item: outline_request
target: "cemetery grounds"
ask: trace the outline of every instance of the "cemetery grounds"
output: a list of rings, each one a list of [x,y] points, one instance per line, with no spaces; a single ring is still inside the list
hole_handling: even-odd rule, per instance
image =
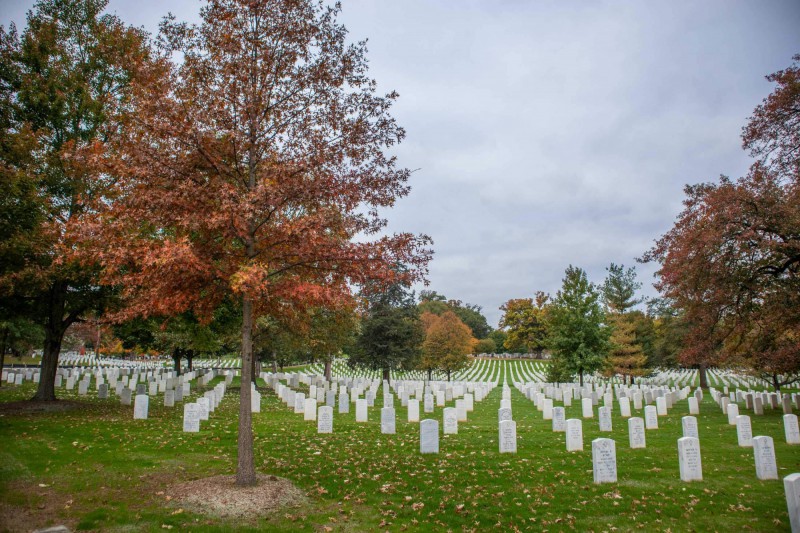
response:
[[[182,482],[235,473],[239,379],[233,378],[221,403],[196,434],[183,432],[183,406],[164,407],[162,394],[150,398],[148,419],[133,420],[133,406],[123,406],[114,394],[98,400],[94,382],[85,396],[74,390],[58,389],[59,406],[45,411],[20,410],[17,403],[34,395],[34,383],[2,384],[0,405],[0,531],[26,531],[62,523],[72,530],[121,531],[189,530],[194,531],[480,531],[790,531],[782,478],[800,470],[800,446],[786,444],[781,409],[766,408],[760,417],[739,404],[740,414],[750,414],[753,434],[773,437],[779,480],[757,480],[752,448],[738,447],[737,432],[708,392],[703,397],[697,419],[702,458],[703,481],[681,482],[676,441],[682,436],[681,417],[689,414],[686,399],[676,402],[666,416],[658,416],[659,429],[647,430],[645,449],[629,449],[627,423],[614,399],[611,432],[599,432],[597,406],[593,418],[582,418],[580,399],[565,409],[567,418],[583,419],[583,451],[566,452],[565,433],[552,432],[552,424],[520,390],[527,383],[544,381],[546,362],[480,359],[452,379],[498,383],[458,427],[458,434],[442,434],[442,407],[425,414],[420,401],[420,418],[439,419],[439,454],[419,454],[419,423],[407,421],[407,411],[395,393],[396,435],[381,434],[382,385],[365,424],[355,422],[355,404],[346,415],[334,408],[333,434],[317,434],[317,424],[286,406],[261,377],[257,383],[262,395],[261,412],[253,414],[256,466],[259,473],[290,480],[300,491],[287,505],[266,515],[225,518],[207,514],[201,505],[187,505],[174,495]],[[617,483],[593,484],[591,440],[602,437],[615,439],[618,479]],[[517,437],[517,454],[498,453],[498,416],[504,383],[508,383]],[[697,387],[696,375],[689,371],[659,374],[652,385]],[[379,375],[354,371],[337,362],[333,378],[377,379]],[[192,381],[190,402],[226,379],[220,374],[204,386]],[[321,365],[288,369],[287,374],[321,375]],[[727,373],[712,371],[710,385],[722,392]],[[422,374],[400,375],[392,379],[424,379]],[[309,386],[301,383],[295,389],[308,393]],[[633,416],[643,417],[643,412],[632,407]],[[764,389],[750,381],[746,388]]]

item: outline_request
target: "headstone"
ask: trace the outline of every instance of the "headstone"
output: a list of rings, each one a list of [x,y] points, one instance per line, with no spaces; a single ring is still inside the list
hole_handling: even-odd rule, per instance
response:
[[[443,410],[444,427],[444,434],[458,434],[458,422],[456,409],[452,407],[448,407]]]
[[[542,411],[543,415],[543,420],[552,420],[553,414],[553,400],[549,398],[545,398],[543,401]]]
[[[688,398],[689,412],[690,415],[698,415],[699,413],[699,406],[697,398],[693,396],[692,396]]]
[[[174,400],[177,402],[182,402],[184,394],[183,393],[183,388],[181,384],[178,384],[176,388],[174,390]]]
[[[791,531],[793,533],[800,533],[800,473],[794,473],[784,477],[784,486],[788,512],[789,516]]]
[[[756,396],[753,401],[753,410],[755,415],[763,415],[763,401],[761,396]]]
[[[630,448],[634,449],[641,448],[646,448],[646,437],[645,433],[644,420],[638,417],[633,417],[628,419],[629,440]]]
[[[297,392],[294,398],[294,413],[304,413],[305,405],[305,394]]]
[[[641,393],[642,392],[636,392],[633,397],[634,405],[634,409],[638,411],[642,409],[643,405],[643,397]]]
[[[366,399],[359,398],[356,402],[356,422],[368,422],[368,408]]]
[[[511,420],[513,419],[511,407],[503,407],[498,410],[498,422],[501,422],[507,420]]]
[[[174,399],[175,391],[170,389],[171,390],[166,390],[164,394],[164,406],[167,407],[174,407]]]
[[[565,407],[554,407],[553,411],[552,428],[552,432],[563,432],[566,430],[565,415]]]
[[[103,383],[98,386],[98,398],[101,399],[107,399],[108,397],[108,385],[104,383]]]
[[[611,407],[603,406],[598,408],[599,427],[600,432],[612,432],[612,426]]]
[[[311,398],[306,398],[304,406],[304,421],[316,421],[317,407],[317,401],[315,397]]]
[[[252,413],[261,413],[261,394],[256,390],[251,390],[251,409]]]
[[[658,429],[657,407],[650,405],[644,407],[645,417],[645,425],[646,429]]]
[[[339,411],[338,409],[339,414],[346,414],[350,412],[350,406],[349,395],[345,392],[341,392],[339,395]]]
[[[134,409],[134,419],[147,419],[148,417],[149,397],[144,394],[137,394],[135,398]]]
[[[89,383],[82,379],[79,383],[78,390],[78,394],[81,395],[87,395]],[[18,374],[18,377],[22,378],[22,374]]]
[[[592,455],[594,484],[609,483],[617,483],[617,471],[615,447],[615,441],[608,438],[599,438],[592,441]]]
[[[683,437],[691,437],[699,439],[698,427],[697,418],[693,416],[685,416],[681,418],[682,424]]]
[[[517,453],[516,423],[512,420],[506,420],[499,423],[499,453]]]
[[[318,433],[333,433],[333,406],[325,405],[320,407],[319,406],[317,419],[318,425]]]
[[[752,429],[750,417],[747,415],[739,415],[736,420],[737,424],[737,429],[738,445],[741,447],[752,447]]]
[[[593,404],[591,398],[582,398],[582,418],[593,418]]]
[[[209,399],[204,396],[198,398],[196,403],[197,403],[199,410],[199,414],[200,420],[209,420]]]
[[[785,434],[787,444],[800,444],[800,430],[798,427],[798,419],[797,415],[791,414],[785,414],[783,418]]]
[[[439,425],[438,420],[430,419],[423,419],[420,424],[420,454],[439,454]]]
[[[395,412],[394,407],[385,407],[381,409],[381,434],[396,434]]]
[[[791,397],[787,394],[783,396],[781,400],[783,412],[785,414],[792,414],[792,409]]]
[[[660,397],[656,399],[657,416],[665,416],[668,414],[667,407],[667,402],[665,397]]]
[[[199,432],[200,426],[200,409],[198,404],[194,403],[186,403],[184,406],[183,431],[186,432]]]
[[[567,451],[583,451],[583,446],[582,421],[579,419],[568,419],[566,422],[566,447]]]
[[[630,400],[626,397],[621,397],[618,401],[620,408],[621,416],[628,419],[631,415]]]
[[[140,395],[147,394],[147,388],[146,384],[142,383],[138,383],[136,387],[136,395]]]
[[[681,480],[687,482],[697,480],[702,480],[702,465],[699,439],[692,437],[683,437],[678,440],[679,466]]]
[[[459,423],[460,422],[467,422],[467,413],[465,401],[462,399],[457,399],[455,402],[455,406],[457,413]]]
[[[408,422],[419,422],[420,418],[419,401],[418,399],[409,399],[408,402],[407,412]]]
[[[121,392],[120,397],[120,403],[127,406],[131,405],[132,390],[127,387],[124,387]]]
[[[434,412],[434,396],[430,393],[426,393],[424,396],[424,413],[430,413]],[[438,421],[437,426],[438,428]]]
[[[336,392],[332,390],[328,390],[325,394],[325,405],[331,407],[335,407],[336,403]]]
[[[769,436],[757,436],[752,439],[754,454],[756,471],[756,475],[759,480],[765,480],[778,479],[777,467],[773,439]]]
[[[739,409],[737,404],[733,403],[728,403],[727,408],[728,424],[736,426],[736,417],[739,416]]]

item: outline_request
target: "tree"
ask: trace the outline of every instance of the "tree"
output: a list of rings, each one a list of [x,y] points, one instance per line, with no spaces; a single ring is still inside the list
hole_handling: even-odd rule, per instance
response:
[[[606,307],[608,323],[612,326],[611,341],[611,349],[607,363],[607,371],[610,375],[621,374],[624,381],[630,376],[631,382],[635,376],[641,376],[646,374],[646,369],[647,358],[637,336],[637,320],[641,325],[642,315],[633,316],[632,307],[642,302],[643,298],[636,298],[636,291],[641,287],[641,283],[636,280],[635,266],[625,269],[623,265],[612,264],[607,268],[608,274],[601,288],[603,302]]]
[[[610,339],[611,346],[607,362],[608,375],[621,375],[624,383],[629,376],[632,385],[634,377],[640,377],[646,375],[647,357],[644,352],[636,337],[636,321],[632,314],[616,314],[608,316],[609,324],[612,328]]]
[[[439,316],[448,311],[452,311],[458,316],[460,320],[470,328],[472,332],[472,336],[479,340],[485,338],[490,334],[492,330],[486,319],[481,312],[482,308],[476,305],[466,304],[459,300],[452,299],[448,300],[442,295],[434,291],[429,291],[423,290],[420,294],[420,311],[424,313],[429,312],[435,315]]]
[[[429,258],[428,237],[405,234],[376,236],[386,224],[377,212],[408,193],[408,171],[385,151],[403,139],[404,132],[388,112],[398,94],[376,95],[376,82],[367,76],[366,43],[346,44],[346,30],[337,20],[340,9],[304,0],[213,0],[202,9],[200,26],[181,24],[170,18],[161,23],[160,56],[137,71],[130,111],[115,117],[113,145],[96,156],[95,178],[111,175],[116,179],[103,202],[97,202],[95,223],[84,225],[84,235],[95,242],[104,267],[103,282],[123,286],[127,306],[118,316],[176,315],[190,310],[205,322],[224,299],[238,299],[241,306],[242,383],[251,382],[254,327],[259,316],[278,318],[299,308],[331,305],[351,297],[350,286],[369,282],[412,282],[422,278]],[[249,386],[240,387],[237,486],[256,484]],[[402,272],[391,269],[398,261],[410,267]],[[177,66],[169,60],[176,55],[183,59]]]
[[[495,342],[492,338],[488,338],[478,340],[475,344],[473,349],[475,354],[491,354],[496,353],[497,347]]]
[[[504,345],[507,339],[507,333],[501,329],[496,329],[489,334],[488,339],[492,340],[495,345],[495,350],[491,353],[500,353],[504,350]]]
[[[636,291],[641,288],[642,284],[636,280],[635,266],[625,269],[623,265],[618,265],[611,263],[607,270],[608,274],[601,289],[604,303],[609,312],[616,314],[623,314],[628,312],[636,305],[642,302],[644,298],[636,298]]]
[[[500,328],[507,329],[507,336],[503,344],[505,348],[513,352],[535,353],[539,357],[547,346],[548,330],[548,319],[549,295],[538,290],[534,299],[511,299],[499,308],[504,313],[500,321]]]
[[[425,332],[413,294],[402,283],[395,283],[383,291],[366,295],[366,311],[362,318],[358,335],[348,361],[349,366],[382,371],[383,379],[389,382],[392,370],[410,370],[417,367],[422,343],[425,338]]]
[[[445,372],[449,382],[451,373],[463,369],[468,363],[468,355],[472,350],[475,340],[472,336],[472,330],[464,324],[454,312],[448,310],[435,320],[426,331],[425,339],[422,345],[422,359],[421,368],[428,371],[428,379],[431,380],[431,370],[437,369]]]
[[[593,372],[601,368],[604,364],[610,348],[609,341],[611,330],[605,323],[605,314],[599,303],[599,294],[595,286],[589,282],[583,270],[570,265],[567,269],[562,285],[551,305],[549,321],[550,328],[549,345],[553,352],[554,364],[565,372],[578,375],[582,387],[584,374]]]
[[[687,186],[683,209],[671,230],[660,238],[643,259],[660,262],[658,287],[681,312],[687,328],[684,347],[679,356],[682,363],[700,367],[701,386],[706,387],[705,369],[708,365],[730,361],[749,361],[757,371],[769,375],[776,388],[794,381],[800,370],[800,164],[797,141],[800,136],[800,66],[796,64],[767,78],[779,85],[758,109],[744,130],[743,143],[757,158],[746,176],[734,181],[722,176],[718,182]]]
[[[113,292],[97,283],[97,269],[88,263],[79,265],[75,257],[83,252],[73,241],[76,227],[103,186],[103,181],[90,181],[82,151],[92,143],[102,144],[105,140],[103,128],[110,113],[127,99],[131,71],[148,53],[142,31],[125,26],[117,17],[102,14],[106,0],[39,0],[28,16],[26,29],[19,37],[13,24],[8,32],[0,28],[0,109],[3,192],[12,194],[3,201],[3,207],[14,204],[11,214],[19,217],[16,231],[3,227],[1,247],[13,257],[13,266],[0,272],[0,298],[25,298],[31,303],[28,318],[44,327],[44,342],[40,381],[34,399],[45,401],[55,400],[54,382],[62,340],[67,329],[91,310],[100,315]]]

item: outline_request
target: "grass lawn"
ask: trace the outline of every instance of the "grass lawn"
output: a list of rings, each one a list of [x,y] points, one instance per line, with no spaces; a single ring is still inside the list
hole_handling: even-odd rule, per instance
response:
[[[208,476],[235,472],[238,398],[236,379],[220,406],[197,434],[182,433],[182,407],[163,408],[163,396],[151,399],[149,420],[133,420],[133,406],[120,406],[115,396],[108,400],[77,396],[77,391],[59,391],[59,398],[82,402],[80,408],[59,413],[0,413],[0,530],[19,527],[29,519],[28,529],[62,523],[75,530],[158,531],[171,528],[198,531],[264,530],[281,531],[529,530],[536,531],[790,531],[782,481],[757,481],[752,448],[738,448],[736,431],[706,393],[698,418],[704,481],[683,484],[678,472],[677,439],[681,436],[681,417],[689,413],[686,400],[676,405],[667,417],[659,417],[659,430],[647,430],[647,449],[629,450],[626,420],[614,408],[613,433],[599,433],[597,418],[583,420],[584,452],[566,452],[564,433],[555,433],[531,403],[512,387],[513,414],[517,424],[518,454],[498,454],[497,415],[503,386],[497,387],[459,427],[458,435],[441,435],[439,455],[419,455],[419,424],[406,422],[407,412],[396,399],[397,435],[380,435],[381,392],[369,413],[370,423],[356,424],[354,406],[349,415],[334,414],[334,434],[317,435],[315,422],[305,422],[280,402],[272,391],[263,391],[262,412],[254,415],[256,465],[260,472],[288,478],[308,494],[309,502],[299,507],[285,509],[261,520],[228,522],[193,513],[176,505],[167,495],[169,485]],[[780,478],[800,470],[800,447],[786,445],[780,411],[768,409],[758,418],[740,407],[742,414],[751,414],[754,435],[770,435],[774,439]],[[616,440],[619,483],[599,485],[592,483],[591,440],[602,436]],[[0,404],[31,397],[34,385],[2,386]],[[580,418],[580,401],[567,408],[567,418]],[[203,390],[193,385],[193,398]],[[441,408],[434,414],[442,423]],[[9,512],[20,518],[11,523]]]

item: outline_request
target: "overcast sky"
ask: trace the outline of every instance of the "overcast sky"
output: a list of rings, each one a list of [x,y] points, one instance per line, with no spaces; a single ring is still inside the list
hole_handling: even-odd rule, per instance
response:
[[[702,1],[343,0],[342,18],[353,40],[369,38],[370,71],[382,91],[397,90],[400,96],[393,113],[407,131],[406,141],[396,150],[402,165],[413,169],[412,192],[387,214],[391,230],[425,233],[434,239],[435,256],[430,268],[430,289],[482,307],[491,325],[496,326],[501,314],[498,308],[506,299],[530,297],[537,289],[555,294],[568,264],[584,268],[593,282],[602,282],[609,262],[632,265],[657,237],[669,229],[680,210],[684,185],[744,174],[751,161],[741,149],[740,131],[755,106],[773,90],[763,76],[789,65],[793,54],[800,53],[800,0]],[[200,3],[192,0],[111,0],[109,9],[131,24],[156,32],[158,20],[170,10],[180,19],[197,21]],[[24,13],[34,2],[0,0],[0,24],[24,26]],[[636,265],[646,294],[652,295],[654,265]]]

